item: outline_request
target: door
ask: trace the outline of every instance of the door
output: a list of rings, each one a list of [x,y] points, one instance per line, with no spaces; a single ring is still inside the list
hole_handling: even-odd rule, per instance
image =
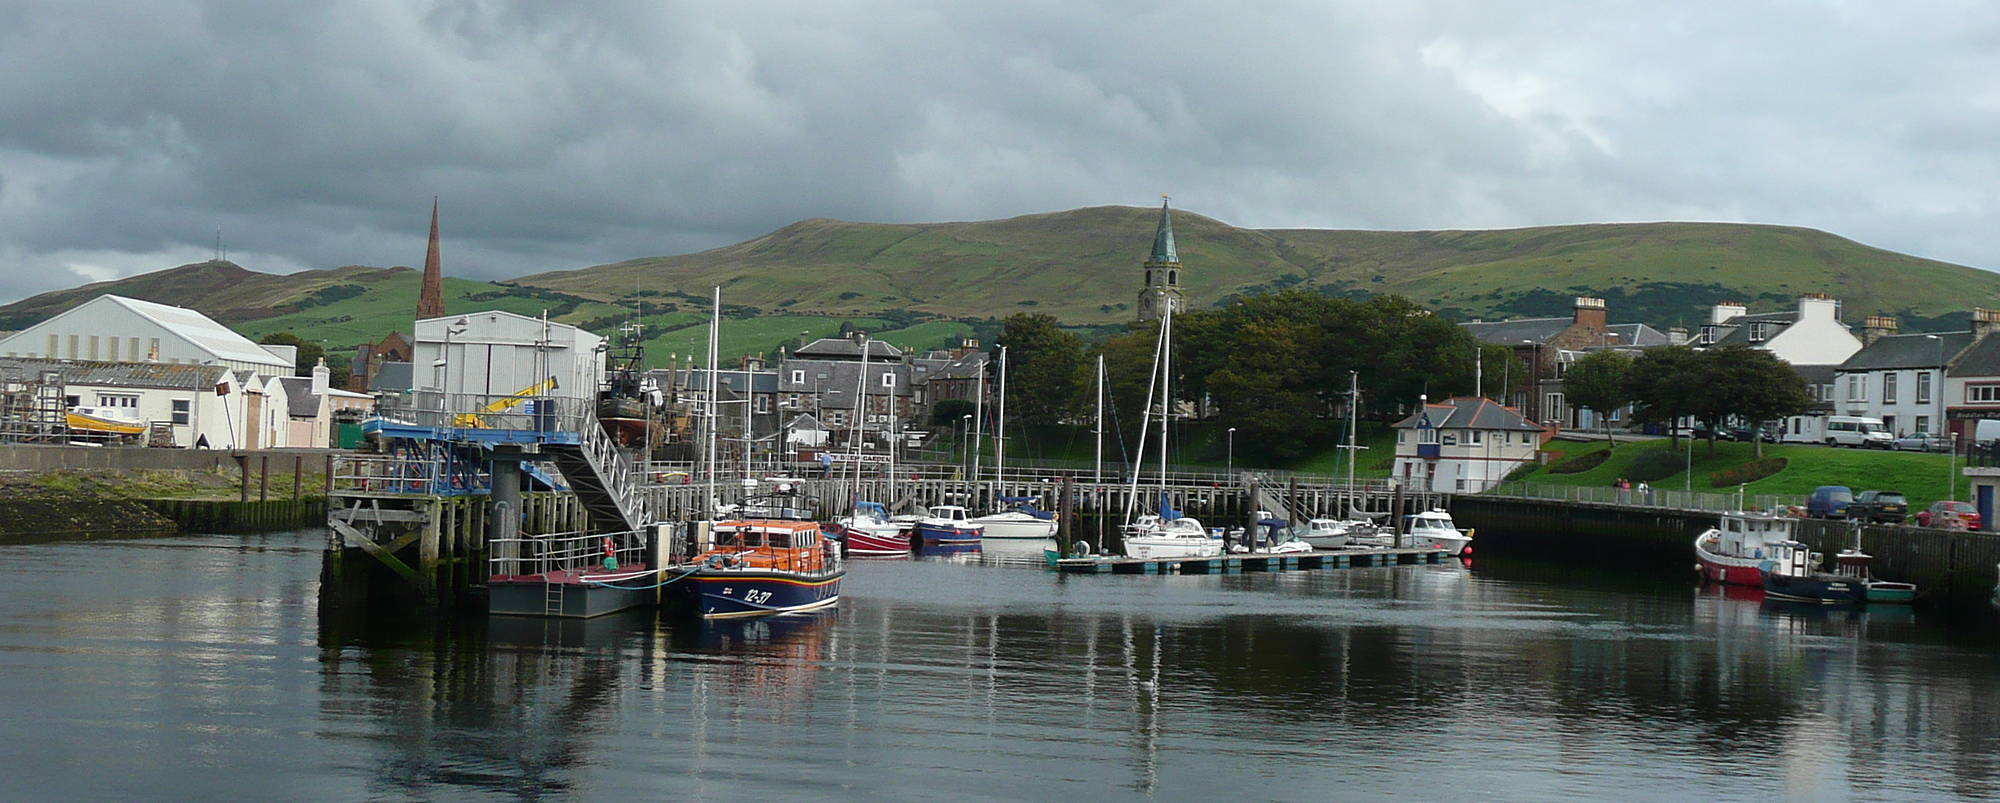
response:
[[[1976,506],[1980,516],[1980,530],[1990,532],[1995,530],[1993,519],[1994,512],[1993,497],[1994,485],[1983,484],[1976,487]]]
[[[246,415],[243,424],[245,432],[245,449],[255,450],[260,448],[259,433],[262,428],[262,395],[250,394],[246,398]]]

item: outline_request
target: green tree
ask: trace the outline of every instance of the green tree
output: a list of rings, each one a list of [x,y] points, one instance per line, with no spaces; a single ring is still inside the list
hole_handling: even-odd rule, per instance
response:
[[[1137,324],[1130,331],[1107,339],[1100,349],[1106,363],[1106,387],[1109,404],[1106,416],[1106,430],[1117,433],[1116,446],[1128,460],[1139,441],[1143,413],[1150,404],[1156,403],[1159,388],[1151,384],[1158,331],[1154,324]],[[1147,398],[1150,385],[1153,398]]]
[[[1022,424],[1044,426],[1060,423],[1074,415],[1089,368],[1081,339],[1061,328],[1056,318],[1044,313],[1016,313],[1005,320],[997,345],[1006,347],[1008,352],[1007,413]]]
[[[1740,417],[1750,425],[1757,456],[1762,458],[1762,440],[1754,435],[1765,423],[1804,413],[1812,407],[1814,400],[1805,380],[1797,371],[1768,351],[1742,346],[1731,346],[1707,352],[1710,386],[1722,396],[1727,414]],[[1711,427],[1711,452],[1714,431]]]
[[[1608,349],[1591,353],[1576,361],[1568,368],[1563,381],[1564,393],[1573,404],[1595,411],[1603,422],[1607,441],[1613,440],[1607,416],[1632,400],[1628,379],[1634,360],[1625,353]]]
[[[1246,452],[1283,459],[1304,453],[1319,428],[1315,365],[1310,361],[1308,344],[1313,330],[1293,322],[1267,321],[1250,323],[1235,335],[1232,352],[1236,358],[1209,377],[1209,391],[1221,411],[1221,423],[1239,429]]]
[[[1699,415],[1702,411],[1701,397],[1709,392],[1699,384],[1704,367],[1701,353],[1686,345],[1650,348],[1634,360],[1628,371],[1628,392],[1634,407],[1634,422],[1672,425],[1683,417]]]

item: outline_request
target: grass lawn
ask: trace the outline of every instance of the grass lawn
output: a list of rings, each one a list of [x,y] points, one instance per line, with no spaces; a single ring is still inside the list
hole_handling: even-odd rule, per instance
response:
[[[1958,498],[1967,496],[1967,481],[1952,474],[1949,455],[1865,450],[1794,444],[1765,444],[1765,456],[1786,458],[1788,466],[1778,473],[1745,486],[1748,493],[1805,495],[1820,485],[1846,485],[1856,492],[1871,489],[1898,490],[1908,496],[1913,513],[1947,496],[1948,483],[1955,483]],[[1617,478],[1629,476],[1631,463],[1643,450],[1670,448],[1665,440],[1618,444],[1611,457],[1595,469],[1575,474],[1553,474],[1543,467],[1524,477],[1529,482],[1609,487]],[[1752,443],[1718,443],[1712,458],[1705,443],[1696,443],[1692,454],[1694,489],[1703,492],[1733,491],[1736,486],[1714,487],[1709,475],[1756,459]],[[1551,453],[1550,465],[1607,448],[1603,441],[1581,442],[1559,440],[1550,442],[1543,451]],[[1688,478],[1685,469],[1652,483],[1666,489],[1683,489]]]

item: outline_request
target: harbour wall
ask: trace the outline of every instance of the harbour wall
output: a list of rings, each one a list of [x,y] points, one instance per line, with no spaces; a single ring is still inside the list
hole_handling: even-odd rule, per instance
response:
[[[1692,540],[1717,522],[1717,513],[1626,505],[1472,495],[1454,497],[1449,508],[1460,527],[1476,528],[1474,547],[1478,555],[1541,557],[1588,563],[1616,560],[1634,565],[1656,565],[1661,572],[1693,575]],[[2000,560],[2000,534],[1871,524],[1860,529],[1861,549],[1875,557],[1874,570],[1879,579],[1914,583],[1920,588],[1922,604],[1933,607],[1983,606],[1993,599]],[[1802,519],[1795,537],[1829,557],[1854,543],[1854,533],[1846,521]]]
[[[182,531],[206,533],[244,533],[321,527],[325,525],[327,510],[325,498],[285,499],[261,501],[152,499],[139,501],[146,507],[170,520]]]

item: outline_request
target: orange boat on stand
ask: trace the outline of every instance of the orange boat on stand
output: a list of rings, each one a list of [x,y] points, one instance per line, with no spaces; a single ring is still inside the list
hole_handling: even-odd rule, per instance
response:
[[[732,618],[813,610],[837,604],[844,568],[837,542],[823,536],[819,524],[809,521],[769,520],[720,521],[712,528],[709,543],[698,552],[684,580],[672,586],[705,618]]]

